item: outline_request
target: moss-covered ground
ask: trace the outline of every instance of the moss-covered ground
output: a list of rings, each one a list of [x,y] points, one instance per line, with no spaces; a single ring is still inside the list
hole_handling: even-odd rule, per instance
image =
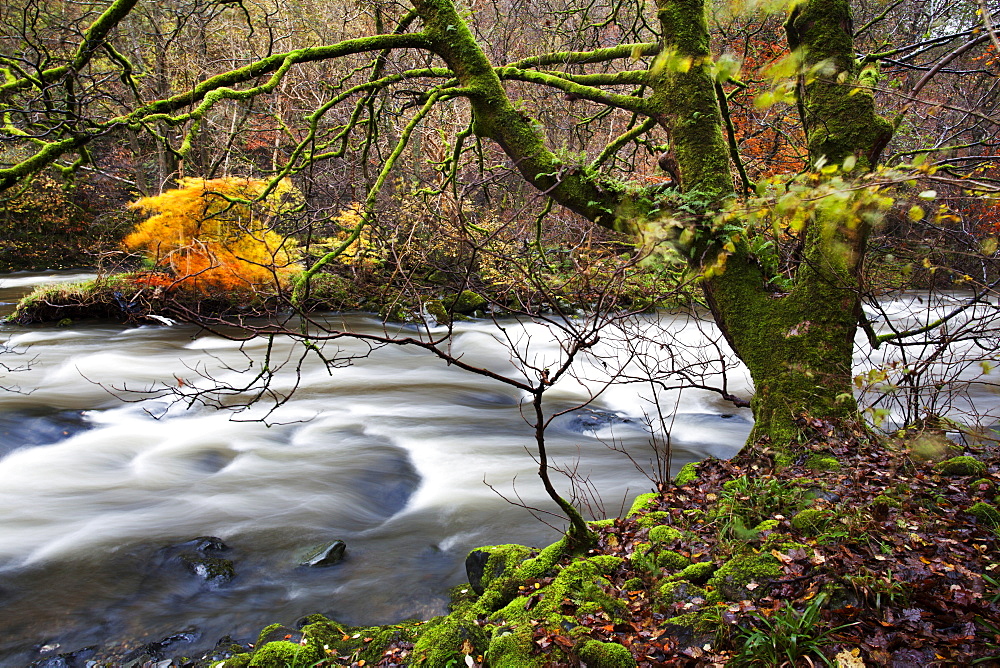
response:
[[[1000,579],[998,553],[1000,462],[995,445],[943,446],[934,461],[910,445],[926,441],[926,435],[877,442],[862,435],[819,429],[827,434],[802,445],[800,456],[777,458],[764,446],[729,461],[710,460],[686,467],[680,480],[638,498],[627,516],[592,524],[598,542],[587,554],[568,554],[563,540],[540,551],[514,544],[479,548],[468,559],[471,584],[455,588],[451,614],[424,622],[373,628],[350,628],[315,615],[296,631],[263,633],[261,643],[220,663],[201,662],[196,665],[241,666],[479,666],[522,668],[533,666],[780,666],[986,666],[1000,663]],[[818,457],[838,460],[840,467],[814,466]],[[960,455],[959,466],[940,462]]]

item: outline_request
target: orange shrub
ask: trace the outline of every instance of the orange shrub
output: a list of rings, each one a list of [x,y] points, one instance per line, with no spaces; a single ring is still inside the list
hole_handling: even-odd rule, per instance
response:
[[[270,228],[268,221],[289,208],[287,202],[297,194],[287,178],[266,197],[260,200],[268,183],[262,180],[227,177],[217,179],[181,178],[178,188],[136,201],[129,206],[151,216],[125,238],[124,245],[131,250],[141,250],[159,266],[170,270],[177,278],[179,284],[200,290],[215,289],[255,288],[284,285],[300,268],[294,261],[291,242]]]

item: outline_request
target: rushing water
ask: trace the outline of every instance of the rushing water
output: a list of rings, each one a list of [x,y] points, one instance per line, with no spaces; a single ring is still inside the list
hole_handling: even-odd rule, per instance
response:
[[[295,386],[294,398],[276,410],[266,401],[240,413],[181,404],[145,391],[169,388],[182,394],[214,382],[241,383],[237,370],[262,357],[268,342],[258,338],[242,345],[187,325],[124,327],[105,323],[2,329],[0,392],[0,666],[15,666],[92,644],[153,641],[189,628],[195,641],[177,652],[193,656],[227,633],[246,640],[268,622],[292,623],[306,613],[322,612],[351,624],[385,623],[443,613],[447,587],[464,581],[464,556],[474,546],[507,542],[544,545],[559,535],[506,498],[544,511],[552,509],[536,476],[531,429],[522,416],[526,396],[513,387],[457,369],[416,348],[390,346],[371,351],[359,341],[341,340],[325,354],[356,358],[350,365],[329,369],[309,354],[297,373],[278,373],[270,387],[281,395]],[[577,376],[561,381],[546,394],[549,415],[569,410],[598,395],[589,407],[556,416],[547,434],[554,460],[577,471],[600,496],[588,504],[594,515],[614,515],[653,484],[637,467],[651,468],[649,415],[657,415],[648,383],[618,384],[600,392],[612,371],[629,358],[629,372],[664,364],[677,351],[713,352],[697,345],[719,338],[712,325],[664,314],[637,320],[629,333],[608,331],[577,367]],[[727,457],[739,449],[751,425],[749,414],[707,392],[689,390],[657,394],[673,450],[673,468],[708,455]],[[512,356],[542,369],[560,359],[557,330],[530,323],[505,322],[506,339],[492,322],[457,325],[450,350],[462,360],[512,376]],[[989,370],[975,360],[996,358],[996,332],[983,323],[981,337],[963,337],[956,350],[920,376],[929,387],[955,388],[945,398],[951,409],[986,418],[1000,406]],[[229,545],[237,576],[219,587],[168,565],[163,549],[200,536],[218,536]],[[953,309],[965,297],[947,294],[932,306],[913,294],[882,302],[876,327],[918,328]],[[83,278],[78,273],[0,275],[0,316],[35,283]],[[347,559],[331,568],[310,569],[298,565],[311,550],[339,538],[347,542]],[[889,383],[912,363],[903,360],[887,378],[872,381],[890,391],[875,397],[891,422],[905,419],[902,396]],[[368,316],[344,316],[344,324],[359,332],[386,334],[384,325]],[[858,371],[914,353],[887,347],[868,359],[856,359]],[[730,369],[728,391],[748,397],[749,383],[741,369]],[[271,357],[296,360],[302,346],[278,339]],[[995,304],[979,306],[969,319],[994,320]],[[653,328],[651,344],[643,346],[642,329]],[[960,333],[959,318],[948,325]]]
[[[207,373],[218,380],[235,380],[234,369],[263,354],[264,339],[241,345],[186,325],[129,327],[87,323],[68,327],[4,328],[8,349],[0,361],[25,370],[0,374],[0,379],[0,510],[0,665],[21,666],[44,655],[130,639],[152,641],[191,627],[200,639],[184,652],[192,655],[226,634],[247,638],[269,622],[291,623],[304,614],[322,611],[350,624],[385,623],[443,613],[447,588],[464,580],[464,555],[474,546],[510,542],[545,545],[558,534],[499,495],[550,511],[531,458],[532,432],[522,417],[523,394],[507,385],[467,373],[415,348],[385,347],[369,355],[359,342],[339,342],[340,355],[361,354],[351,365],[330,371],[311,356],[298,374],[279,374],[272,386],[283,391],[298,383],[294,399],[270,415],[266,404],[235,414],[201,406],[189,408],[141,392],[155,387],[198,387]],[[553,457],[587,477],[606,514],[613,515],[653,484],[620,449],[643,467],[651,460],[650,434],[640,420],[651,408],[648,384],[611,387],[587,408],[557,417],[547,433]],[[749,414],[704,391],[668,395],[674,468],[707,455],[726,457],[737,451],[751,425]],[[206,534],[224,539],[238,576],[217,588],[163,565],[163,548]],[[510,349],[498,340],[493,323],[464,323],[456,329],[451,349],[465,360],[511,374]],[[608,372],[601,367],[616,355],[609,343],[602,360],[586,361],[579,377],[553,387],[547,408],[552,414],[586,401]],[[558,358],[557,340],[543,326],[507,323],[517,347],[534,361]],[[347,559],[332,568],[311,569],[298,566],[311,549],[337,538],[347,542]],[[45,276],[0,276],[0,302],[10,303]],[[683,342],[705,336],[699,328],[663,316]],[[383,324],[366,316],[350,316],[347,324],[360,331],[384,333]],[[295,343],[278,340],[274,356],[295,355]],[[747,396],[746,378],[737,372],[729,390]]]

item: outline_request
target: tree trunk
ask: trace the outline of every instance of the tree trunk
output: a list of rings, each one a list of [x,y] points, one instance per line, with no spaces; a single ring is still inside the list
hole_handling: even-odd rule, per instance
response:
[[[779,296],[764,289],[766,280],[742,241],[725,258],[725,271],[711,273],[704,283],[705,295],[715,319],[728,342],[750,371],[756,391],[752,401],[755,423],[749,443],[765,437],[780,448],[798,441],[801,416],[837,421],[858,419],[852,384],[853,343],[861,310],[858,272],[870,229],[869,218],[849,209],[821,206],[804,234],[804,253],[790,293]],[[798,86],[799,107],[808,137],[811,163],[841,164],[852,155],[859,171],[873,167],[892,132],[888,123],[875,114],[872,94],[863,87],[872,82],[873,72],[856,72],[849,9],[846,0],[808,0],[795,8],[786,24],[791,49],[801,51],[803,73]],[[663,88],[665,105],[673,111],[672,129],[684,189],[719,196],[729,193],[719,185],[719,175],[732,181],[718,113],[706,113],[704,97],[716,95],[707,71],[694,67]],[[667,48],[675,48],[680,55],[697,59],[708,53],[703,6],[698,0],[659,0],[658,6]],[[701,269],[716,263],[720,249],[709,240],[693,257]],[[699,83],[684,82],[683,77],[700,79]]]

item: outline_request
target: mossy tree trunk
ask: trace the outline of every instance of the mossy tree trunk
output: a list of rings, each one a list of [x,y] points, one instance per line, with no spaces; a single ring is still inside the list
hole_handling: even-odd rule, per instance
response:
[[[710,307],[729,342],[749,368],[756,386],[752,405],[756,424],[750,440],[766,436],[778,445],[793,443],[799,433],[798,416],[837,420],[856,419],[858,409],[853,393],[851,368],[854,339],[861,313],[859,269],[864,255],[871,224],[866,212],[831,205],[819,208],[803,233],[803,256],[789,294],[775,297],[765,291],[759,269],[745,257],[730,258],[725,272],[705,285]],[[799,106],[813,164],[840,164],[853,157],[856,172],[873,168],[891,135],[891,125],[876,114],[870,88],[872,72],[858,71],[853,48],[850,9],[846,0],[810,0],[795,7],[786,24],[790,47],[801,55],[802,69],[798,89]]]
[[[705,295],[715,319],[729,343],[750,370],[756,391],[752,401],[755,423],[751,441],[767,436],[778,447],[793,443],[799,435],[799,416],[845,421],[858,417],[851,372],[854,336],[861,311],[858,271],[869,233],[869,219],[834,206],[819,209],[803,233],[803,253],[790,293],[777,295],[765,288],[766,278],[742,242],[725,259],[725,270],[704,281]],[[796,7],[787,23],[790,47],[800,53],[803,72],[798,89],[799,105],[813,163],[842,164],[850,155],[856,158],[856,171],[873,167],[892,132],[888,123],[876,115],[870,91],[864,88],[867,72],[858,72],[854,57],[849,6],[846,0],[810,0]],[[658,0],[658,8],[666,45],[696,64],[687,73],[666,75],[656,92],[669,114],[664,125],[671,131],[685,191],[701,193],[713,201],[732,193],[733,181],[714,84],[709,69],[697,66],[709,54],[703,4],[697,0]],[[702,267],[716,263],[719,249],[707,238],[694,261]]]

